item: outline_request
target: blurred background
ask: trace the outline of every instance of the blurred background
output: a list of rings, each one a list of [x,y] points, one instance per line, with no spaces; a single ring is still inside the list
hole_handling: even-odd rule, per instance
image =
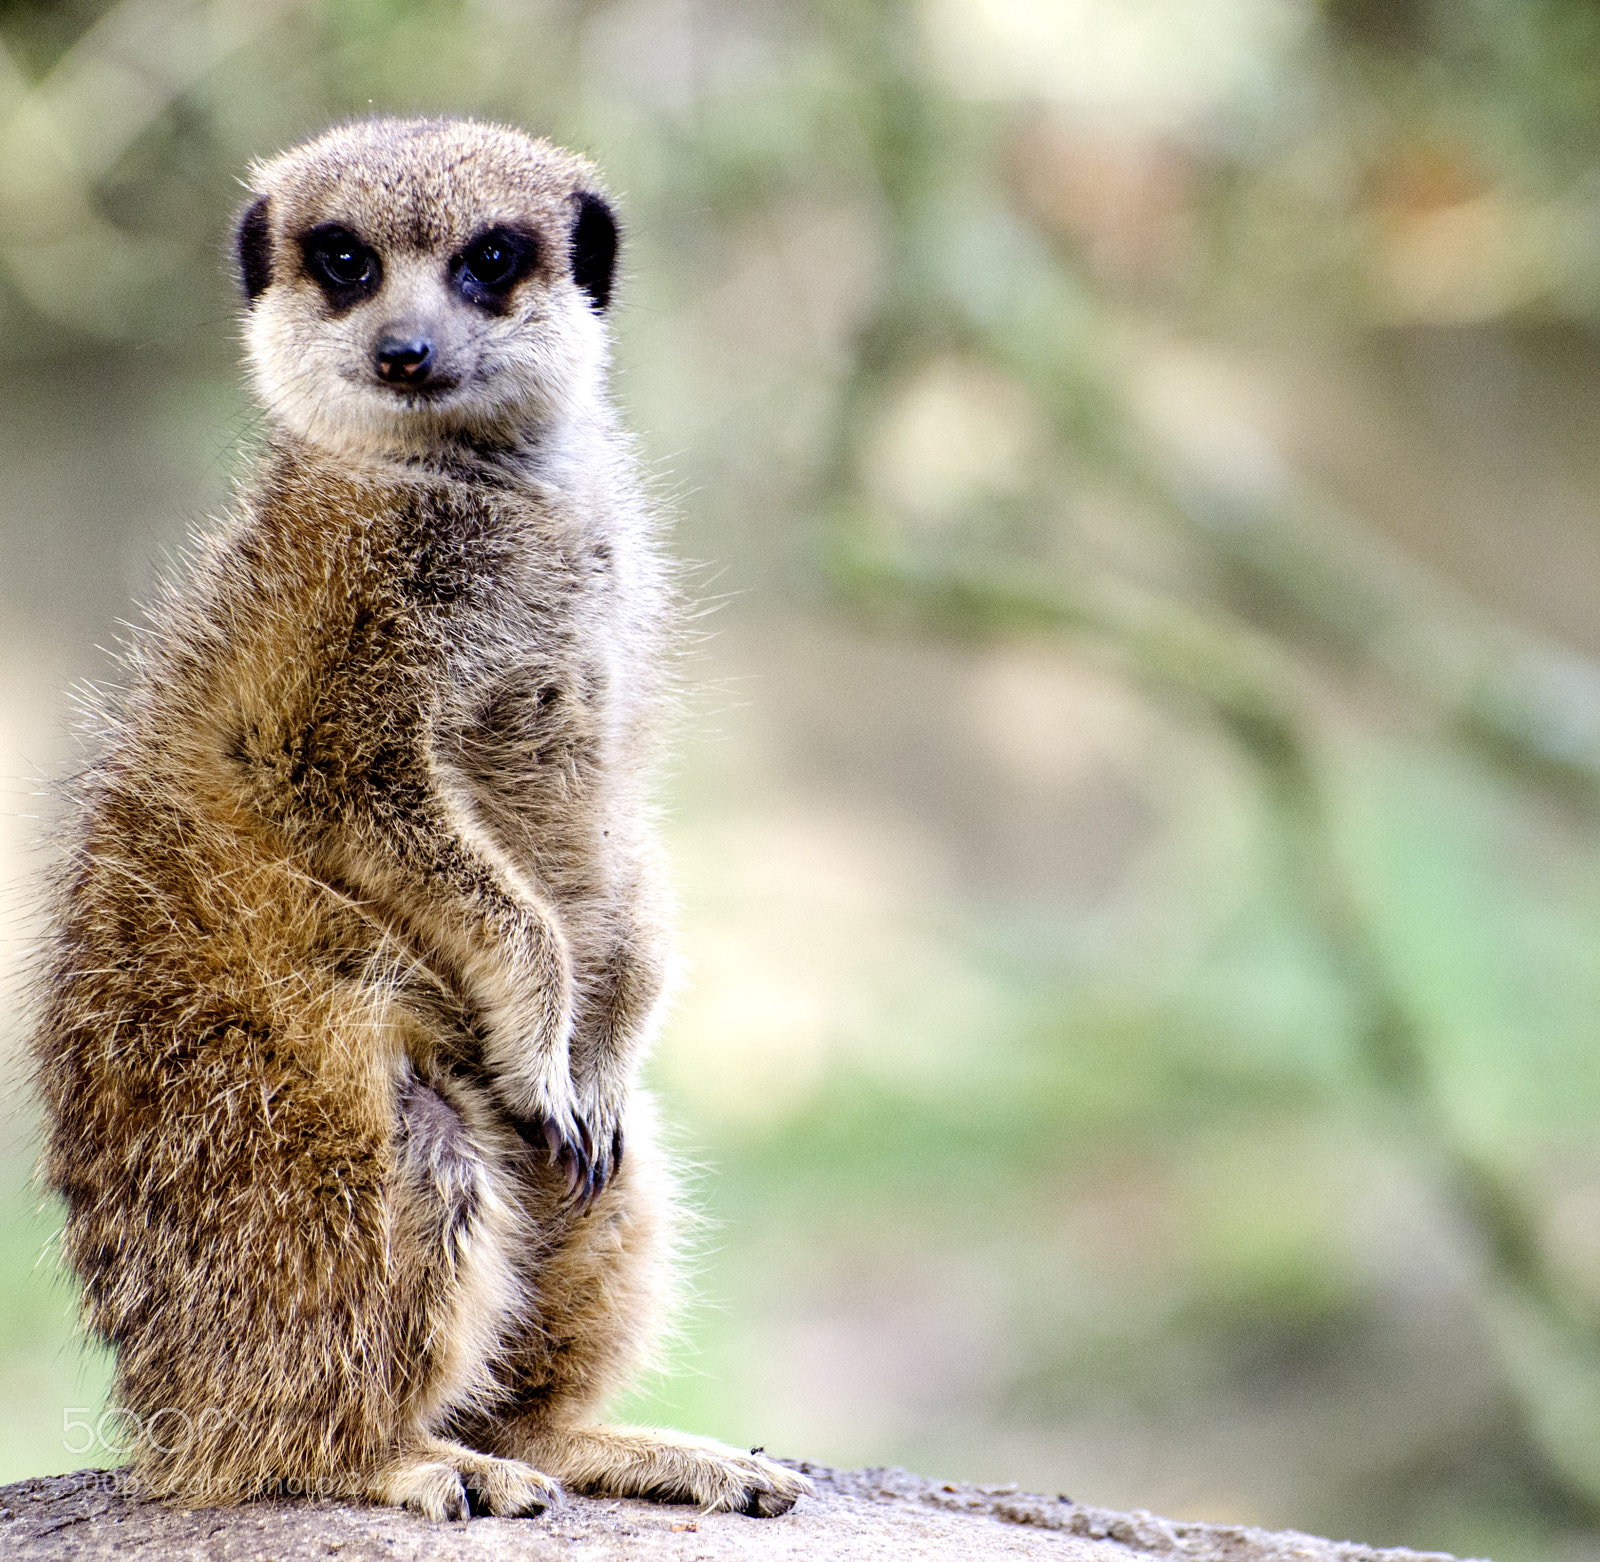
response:
[[[449,112],[515,121],[590,153],[605,167],[627,224],[615,377],[702,607],[667,794],[691,981],[652,1069],[704,1207],[690,1307],[664,1366],[621,1412],[840,1465],[879,1462],[1116,1505],[1511,1559],[1600,1557],[1600,124],[1600,5],[1566,0],[4,0],[0,20],[0,856],[11,989],[37,924],[28,894],[52,777],[74,763],[68,688],[110,676],[109,647],[229,483],[260,424],[240,381],[227,243],[246,164],[352,113]],[[4,1009],[8,1114],[0,1131],[0,1480],[114,1459],[62,1423],[100,1414],[107,1364],[72,1341],[72,1294],[45,1247],[58,1218],[27,1183],[37,1133],[15,1058],[24,1023],[19,998]]]

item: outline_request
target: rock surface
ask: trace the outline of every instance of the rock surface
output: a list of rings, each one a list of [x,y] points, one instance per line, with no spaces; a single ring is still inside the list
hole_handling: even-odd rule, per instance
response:
[[[1125,1514],[1006,1489],[932,1483],[897,1469],[843,1471],[801,1463],[817,1490],[785,1517],[763,1520],[632,1501],[575,1498],[538,1519],[475,1519],[463,1525],[435,1525],[407,1512],[329,1502],[277,1500],[226,1510],[175,1510],[130,1496],[117,1472],[85,1471],[0,1487],[0,1556],[31,1559],[120,1557],[174,1559],[372,1562],[410,1562],[415,1559],[568,1559],[572,1562],[651,1559],[692,1562],[794,1558],[860,1559],[925,1558],[978,1562],[991,1558],[1053,1558],[1068,1562],[1127,1562],[1130,1558],[1159,1557],[1171,1562],[1450,1562],[1437,1553],[1385,1550],[1251,1528],[1168,1521],[1143,1513]]]

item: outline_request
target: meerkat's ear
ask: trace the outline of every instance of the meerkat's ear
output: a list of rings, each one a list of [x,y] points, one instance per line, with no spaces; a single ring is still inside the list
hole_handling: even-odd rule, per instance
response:
[[[611,297],[619,237],[615,217],[608,203],[594,192],[582,191],[575,196],[576,212],[570,233],[573,279],[589,296],[597,310],[606,310]]]
[[[239,278],[247,300],[252,304],[271,283],[271,238],[268,220],[269,198],[264,196],[251,203],[241,218],[236,229],[236,254]]]

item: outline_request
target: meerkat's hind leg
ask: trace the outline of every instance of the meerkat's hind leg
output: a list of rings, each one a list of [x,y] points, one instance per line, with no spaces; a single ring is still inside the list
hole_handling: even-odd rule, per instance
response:
[[[738,1512],[754,1517],[774,1517],[790,1511],[798,1497],[813,1491],[807,1478],[756,1453],[745,1453],[709,1439],[647,1429],[584,1427],[535,1431],[521,1441],[518,1451],[554,1473],[569,1489],[593,1495],[636,1496],[671,1502],[693,1502],[708,1511]]]
[[[561,1488],[556,1481],[522,1460],[490,1456],[445,1439],[425,1438],[412,1445],[376,1473],[367,1492],[372,1499],[390,1505],[408,1507],[435,1521],[461,1521],[475,1513],[507,1517],[538,1515],[561,1500]]]

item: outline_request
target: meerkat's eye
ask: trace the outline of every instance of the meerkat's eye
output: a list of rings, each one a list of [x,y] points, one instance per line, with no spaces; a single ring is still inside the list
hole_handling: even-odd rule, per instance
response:
[[[303,240],[303,250],[306,269],[336,307],[346,307],[375,291],[381,279],[381,267],[377,254],[350,230],[335,224],[326,224],[313,229]]]
[[[477,237],[453,262],[451,272],[455,286],[467,301],[489,309],[497,309],[513,287],[531,271],[537,256],[537,245],[532,236],[504,227],[494,227]]]
[[[497,290],[505,286],[515,273],[517,257],[510,249],[490,236],[478,242],[466,256],[463,272],[485,289]]]

